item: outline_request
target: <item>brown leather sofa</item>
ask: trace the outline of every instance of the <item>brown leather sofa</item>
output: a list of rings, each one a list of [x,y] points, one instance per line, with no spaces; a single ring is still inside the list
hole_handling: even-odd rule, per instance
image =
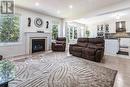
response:
[[[82,57],[82,58],[97,62],[100,62],[102,59],[104,55],[104,43],[105,43],[103,38],[78,38],[77,43],[78,44],[70,44],[69,49],[70,54],[74,55],[72,56]]]
[[[56,42],[53,42],[52,45],[52,51],[65,51],[66,47],[66,38],[64,37],[58,37],[56,40]]]
[[[70,44],[69,49],[70,54],[71,54],[78,57],[82,57],[82,52],[83,48],[87,47],[88,43],[88,40],[90,39],[86,38],[80,38],[77,40],[77,44]]]

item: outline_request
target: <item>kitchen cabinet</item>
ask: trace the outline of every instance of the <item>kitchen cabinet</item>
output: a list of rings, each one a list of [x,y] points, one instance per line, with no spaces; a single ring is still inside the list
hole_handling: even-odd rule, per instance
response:
[[[115,21],[113,24],[113,22],[109,24],[109,33],[116,33],[116,26]]]
[[[130,45],[130,38],[120,38],[120,45],[124,47],[129,47]]]
[[[129,33],[130,33],[130,21],[126,21],[126,32]]]

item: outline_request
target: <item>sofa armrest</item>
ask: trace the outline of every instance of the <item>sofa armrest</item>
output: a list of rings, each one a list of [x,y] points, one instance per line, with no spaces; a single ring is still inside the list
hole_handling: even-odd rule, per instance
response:
[[[104,51],[100,50],[97,50],[95,56],[95,61],[97,62],[101,62],[102,59],[104,55]]]
[[[76,44],[70,44],[69,47],[69,53],[72,54],[73,50],[73,46],[79,46]]]
[[[54,50],[55,50],[55,44],[57,43],[53,42],[52,41],[51,49]]]
[[[52,46],[53,46],[57,43],[54,42],[52,42]]]

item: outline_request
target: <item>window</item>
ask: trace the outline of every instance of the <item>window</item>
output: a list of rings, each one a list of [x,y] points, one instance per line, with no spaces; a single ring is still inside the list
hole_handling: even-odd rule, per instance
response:
[[[19,41],[20,33],[20,20],[19,16],[14,15],[16,16],[10,16],[6,15],[8,16],[1,16],[0,19],[0,43],[18,42]]]
[[[52,40],[55,40],[58,36],[58,25],[53,25],[52,28]]]

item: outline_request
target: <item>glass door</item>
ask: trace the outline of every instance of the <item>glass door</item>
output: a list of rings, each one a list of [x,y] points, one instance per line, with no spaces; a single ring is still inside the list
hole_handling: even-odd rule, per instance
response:
[[[68,26],[67,31],[68,29],[67,34],[68,42],[71,43],[76,43],[77,41],[78,34],[77,29],[79,29],[75,26]]]

